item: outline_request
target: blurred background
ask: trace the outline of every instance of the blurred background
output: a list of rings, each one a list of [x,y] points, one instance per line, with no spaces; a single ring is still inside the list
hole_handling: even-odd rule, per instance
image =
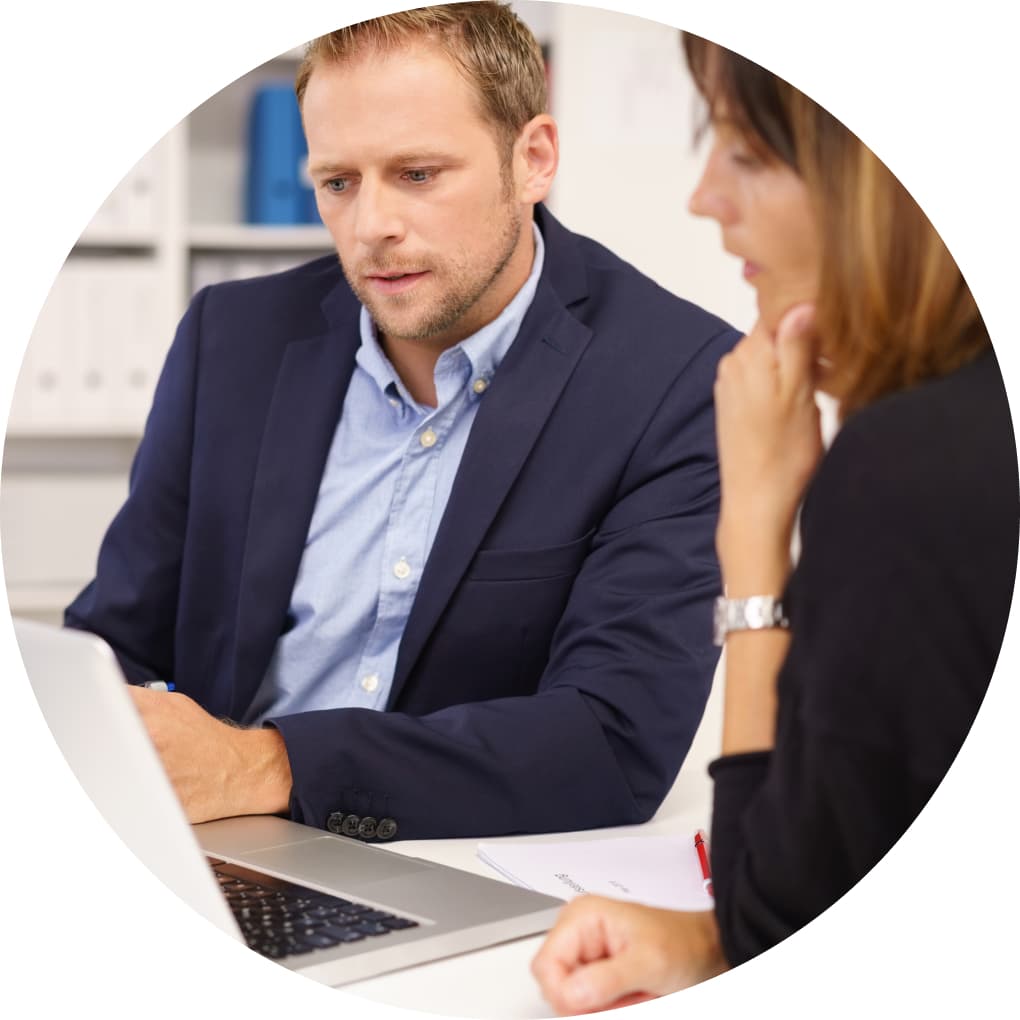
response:
[[[275,271],[333,251],[303,180],[303,147],[291,85],[303,51],[294,49],[239,78],[192,112],[128,172],[72,249],[39,316],[18,379],[8,425],[0,488],[0,529],[6,585],[12,613],[54,622],[93,573],[101,536],[126,495],[128,472],[166,350],[192,293],[211,282]],[[701,304],[746,331],[754,320],[753,294],[741,277],[739,263],[720,251],[716,225],[693,219],[685,203],[699,175],[702,155],[693,142],[698,108],[673,28],[622,14],[562,4],[517,2],[512,5],[536,33],[547,57],[552,111],[561,132],[561,167],[548,206],[567,227],[601,241],[673,292]]]

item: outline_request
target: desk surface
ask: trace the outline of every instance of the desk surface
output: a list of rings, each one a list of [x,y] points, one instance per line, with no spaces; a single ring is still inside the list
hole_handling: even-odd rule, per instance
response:
[[[491,1018],[497,1020],[551,1017],[555,1015],[541,997],[528,968],[543,939],[539,935],[415,967],[346,986],[343,990],[384,1004],[453,1017]],[[691,832],[706,827],[709,812],[703,783],[694,791],[682,776],[654,818],[644,825],[571,833],[501,838],[498,843],[554,842],[640,835],[660,835]],[[477,839],[397,842],[388,849],[495,878],[501,877],[476,856]]]

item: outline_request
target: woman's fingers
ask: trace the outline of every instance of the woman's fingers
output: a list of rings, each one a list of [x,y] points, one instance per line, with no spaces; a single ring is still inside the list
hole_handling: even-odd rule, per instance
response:
[[[547,997],[552,993],[557,995],[573,971],[583,964],[604,954],[607,950],[600,942],[601,926],[598,922],[598,907],[591,899],[584,897],[574,901],[561,911],[556,922],[532,963],[531,969]]]
[[[590,1012],[635,1002],[669,993],[718,973],[725,966],[718,944],[718,932],[712,912],[677,912],[587,895],[565,907],[531,966],[546,1000],[562,1015]]]
[[[803,396],[813,393],[815,386],[817,347],[817,337],[814,330],[815,310],[812,304],[801,304],[789,309],[780,321],[776,336],[777,371],[781,393],[786,396]]]
[[[646,991],[641,985],[644,977],[640,967],[635,967],[628,951],[632,913],[641,913],[642,908],[599,897],[580,897],[564,908],[532,964],[532,971],[546,999],[562,1014],[586,1012],[607,1007],[622,998]]]
[[[562,1014],[591,1012],[653,998],[659,992],[650,989],[647,983],[652,977],[639,949],[628,948],[616,955],[592,962],[572,972],[560,986],[558,997],[552,1003]]]

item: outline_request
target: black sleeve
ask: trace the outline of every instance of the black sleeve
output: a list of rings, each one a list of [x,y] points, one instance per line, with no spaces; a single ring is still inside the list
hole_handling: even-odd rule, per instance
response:
[[[725,955],[733,966],[767,949],[827,909],[873,867],[908,828],[945,775],[969,731],[994,669],[1008,614],[1016,562],[1018,517],[1015,449],[998,371],[990,360],[952,382],[947,379],[859,414],[839,435],[810,488],[802,519],[803,555],[787,591],[792,632],[790,649],[779,675],[779,711],[773,752],[724,757],[710,767],[715,783],[712,850],[716,908]]]
[[[724,954],[732,966],[744,962],[788,937],[834,903],[876,864],[917,815],[937,781],[896,777],[904,766],[897,752],[848,741],[832,734],[797,728],[776,752],[729,756],[716,760],[709,769],[715,783],[711,850],[716,908]]]

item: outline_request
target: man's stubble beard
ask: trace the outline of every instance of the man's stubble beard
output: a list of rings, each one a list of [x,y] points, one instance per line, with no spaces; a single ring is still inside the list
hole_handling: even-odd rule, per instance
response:
[[[348,283],[355,295],[367,309],[381,335],[395,339],[423,342],[446,333],[453,329],[485,295],[505,270],[520,243],[523,221],[520,211],[512,202],[507,202],[509,213],[502,231],[496,257],[490,263],[489,270],[473,278],[467,271],[469,266],[461,265],[450,267],[452,279],[450,288],[440,296],[434,306],[423,309],[419,321],[400,326],[389,320],[385,312],[380,313],[377,301],[352,279],[341,259],[341,266]],[[434,267],[426,266],[430,271],[434,272]]]

